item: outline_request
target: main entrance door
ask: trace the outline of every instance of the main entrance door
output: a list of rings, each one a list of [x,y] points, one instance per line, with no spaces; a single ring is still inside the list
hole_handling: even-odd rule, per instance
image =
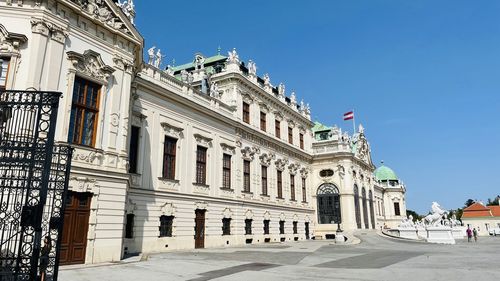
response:
[[[319,187],[317,194],[318,216],[318,220],[319,224],[332,224],[336,223],[340,224],[341,220],[340,197],[338,188],[332,184],[326,183]]]
[[[61,242],[60,259],[60,264],[81,264],[85,262],[85,257],[87,237],[91,198],[91,194],[87,193],[79,193],[68,191],[67,203],[64,215],[64,224]]]
[[[205,228],[205,214],[206,210],[201,210],[197,209],[195,212],[196,215],[195,220],[195,248],[204,248]]]

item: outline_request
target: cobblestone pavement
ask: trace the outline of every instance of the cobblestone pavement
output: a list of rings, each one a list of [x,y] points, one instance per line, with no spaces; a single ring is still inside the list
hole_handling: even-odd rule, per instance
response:
[[[500,280],[500,237],[481,237],[478,243],[467,243],[467,241],[457,241],[457,245],[442,245],[397,241],[381,237],[374,232],[360,232],[356,235],[361,239],[361,243],[356,245],[336,245],[329,241],[290,242],[281,244],[253,245],[237,248],[207,249],[149,255],[147,260],[94,266],[62,267],[60,273],[60,281],[76,281],[97,280],[101,281],[146,280],[191,280],[195,281],[214,280],[256,280],[260,281],[271,280],[399,280]]]

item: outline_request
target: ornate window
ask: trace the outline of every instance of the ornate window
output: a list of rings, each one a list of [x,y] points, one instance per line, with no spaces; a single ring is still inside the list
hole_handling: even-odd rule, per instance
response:
[[[293,145],[293,129],[292,127],[288,127],[288,142]]]
[[[320,173],[320,177],[330,177],[334,175],[334,171],[331,169],[324,169],[326,170],[321,170]]]
[[[327,183],[320,186],[317,192],[318,216],[318,221],[320,224],[324,224],[341,223],[341,215],[340,200],[340,196],[338,188],[334,184]]]
[[[6,90],[8,74],[9,70],[10,60],[9,58],[0,58],[0,91],[2,91]]]
[[[231,235],[230,229],[231,222],[231,218],[223,218],[222,221],[222,235]]]
[[[270,220],[264,220],[263,223],[264,226],[263,227],[264,234],[266,235],[270,234],[269,230]]]
[[[263,165],[261,167],[261,177],[262,191],[262,195],[268,196],[267,171],[268,167]]]
[[[89,146],[91,147],[95,146],[95,141],[97,130],[100,93],[101,85],[99,85],[76,76],[74,86],[70,122],[68,141],[71,143]]]
[[[400,206],[399,202],[394,202],[394,210],[395,216],[399,216],[401,215],[400,212]]]
[[[243,122],[247,123],[248,125],[250,122],[250,105],[248,103],[244,102],[243,103],[243,107],[242,105],[243,111]]]
[[[281,199],[283,198],[283,194],[282,181],[282,171],[278,170],[277,171],[277,197]]]
[[[295,177],[294,175],[290,175],[290,187],[291,197],[291,201],[295,201]]]
[[[245,234],[247,235],[251,235],[252,233],[252,221],[254,220],[250,219],[245,219]]]
[[[226,189],[230,189],[231,187],[231,158],[232,156],[228,154],[223,154],[223,180],[222,187]]]
[[[243,186],[244,190],[242,191],[249,193],[250,191],[250,161],[246,160],[244,160],[243,165]]]
[[[164,144],[163,165],[163,170],[162,177],[166,179],[174,180],[175,178],[175,173],[176,151],[176,145],[177,139],[171,137],[165,136]]]
[[[285,221],[281,220],[279,222],[279,234],[285,234]]]
[[[167,216],[164,215],[160,216],[160,224],[159,229],[160,233],[159,237],[172,237],[172,229],[174,216]]]
[[[139,146],[140,128],[136,126],[131,126],[130,142],[129,155],[129,173],[137,173],[138,155],[139,150]]]
[[[279,120],[275,119],[275,135],[277,138],[281,138],[281,122]]]
[[[306,178],[302,178],[302,202],[305,203],[307,202],[306,185]]]
[[[300,133],[299,136],[300,148],[303,149],[304,149],[304,134]]]
[[[131,239],[132,238],[133,238],[134,220],[135,215],[132,213],[130,213],[126,215],[126,219],[125,234],[125,238]]]
[[[362,195],[363,213],[364,223],[365,229],[367,229],[369,228],[368,211],[367,202],[366,191],[364,187],[362,189]]]
[[[297,234],[298,233],[298,229],[297,225],[298,227],[298,223],[297,221],[293,221],[293,234]]]
[[[359,190],[357,185],[355,183],[354,187],[354,191],[353,189],[354,195],[355,214],[357,226],[358,229],[361,229],[361,214],[359,200]]]
[[[196,157],[196,183],[205,185],[206,183],[206,175],[207,155],[207,148],[202,146],[197,146]]]
[[[266,113],[265,113],[261,111],[260,114],[260,128],[262,131],[266,131],[267,124],[266,123]]]

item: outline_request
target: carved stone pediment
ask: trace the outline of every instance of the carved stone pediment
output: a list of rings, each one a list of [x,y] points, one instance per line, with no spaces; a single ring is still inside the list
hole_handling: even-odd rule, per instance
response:
[[[99,53],[91,50],[87,50],[82,54],[71,51],[67,52],[68,58],[71,62],[73,66],[78,72],[83,74],[87,76],[101,81],[106,84],[109,76],[114,72],[114,68],[105,64],[102,59]]]
[[[166,122],[161,122],[160,124],[164,130],[165,134],[177,138],[183,138],[183,128],[172,125]]]
[[[284,171],[286,166],[288,163],[288,159],[277,159],[275,162],[276,168],[281,171]]]
[[[252,96],[246,93],[242,93],[241,96],[242,96],[242,100],[246,103],[248,104],[252,104],[254,100],[252,99],[254,98],[250,97]]]
[[[270,112],[271,110],[271,109],[268,105],[263,102],[261,102],[260,104],[259,102],[260,111],[266,113]]]
[[[294,122],[292,119],[288,119],[287,121],[288,125],[288,127],[293,128],[296,126],[295,120]]]
[[[273,159],[274,160],[276,157],[276,155],[272,153],[264,153],[259,157],[261,164],[261,165],[268,166],[270,166]]]
[[[248,219],[253,219],[254,214],[253,214],[252,210],[250,210],[248,209],[245,213],[245,218]]]
[[[281,121],[285,118],[284,117],[282,113],[278,111],[275,111],[274,114],[276,120]]]
[[[0,24],[0,53],[4,54],[7,53],[18,53],[19,51],[19,47],[21,46],[28,41],[28,39],[25,35],[14,33],[8,32],[4,26]]]
[[[234,213],[230,210],[232,209],[227,208],[226,207],[222,213],[223,217],[226,218],[230,218],[232,217],[232,213]]]
[[[169,216],[174,216],[175,212],[175,208],[173,204],[167,202],[161,206],[161,211],[162,215]]]
[[[232,154],[232,155],[236,154],[236,147],[225,143],[220,143],[221,148],[224,153]]]
[[[72,191],[82,192],[95,193],[97,193],[95,189],[97,184],[97,180],[86,177],[71,177],[69,181],[69,187],[70,185]]]
[[[285,221],[286,217],[284,213],[282,212],[279,216],[279,217],[281,221]]]
[[[212,140],[214,139],[196,133],[196,134],[193,135],[197,143],[204,146],[212,147]]]

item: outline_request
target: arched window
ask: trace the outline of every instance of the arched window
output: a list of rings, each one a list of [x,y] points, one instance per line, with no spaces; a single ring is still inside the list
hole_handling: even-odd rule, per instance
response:
[[[358,229],[361,229],[361,215],[360,211],[359,194],[359,190],[357,185],[355,183],[354,188],[354,196],[355,214],[357,226]]]
[[[335,185],[327,183],[322,185],[318,188],[317,195],[318,216],[318,220],[319,224],[324,224],[341,223],[340,195],[338,189]]]
[[[368,211],[367,202],[366,191],[364,187],[362,189],[362,196],[363,212],[363,216],[365,229],[369,229]]]
[[[374,205],[373,198],[373,194],[371,190],[369,192],[370,213],[370,216],[371,220],[372,228],[375,229],[375,221],[374,208],[373,203]]]

